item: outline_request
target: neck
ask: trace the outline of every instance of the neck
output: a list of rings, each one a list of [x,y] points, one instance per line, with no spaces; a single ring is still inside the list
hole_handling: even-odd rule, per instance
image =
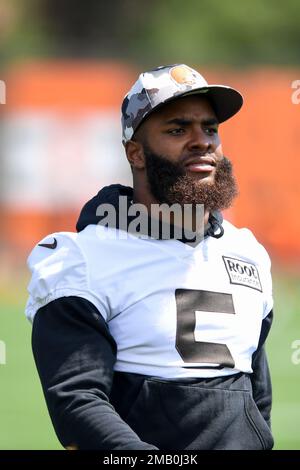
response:
[[[168,209],[169,205],[163,211],[160,203],[155,198],[148,189],[147,183],[142,185],[134,184],[133,197],[133,203],[138,203],[145,206],[145,212],[152,218],[156,218],[169,224],[183,227],[187,230],[196,233],[203,231],[204,227],[208,224],[209,216],[209,211],[205,209],[204,214],[200,213],[194,208],[190,212],[182,210],[179,216]]]

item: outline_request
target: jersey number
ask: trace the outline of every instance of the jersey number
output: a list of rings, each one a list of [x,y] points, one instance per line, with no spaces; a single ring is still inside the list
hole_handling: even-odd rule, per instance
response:
[[[232,296],[231,294],[220,293],[202,290],[176,289],[175,293],[177,309],[176,349],[185,363],[206,363],[219,364],[211,367],[220,368],[227,367],[234,368],[235,364],[232,356],[226,344],[195,341],[196,311],[211,312],[223,314],[235,314]]]

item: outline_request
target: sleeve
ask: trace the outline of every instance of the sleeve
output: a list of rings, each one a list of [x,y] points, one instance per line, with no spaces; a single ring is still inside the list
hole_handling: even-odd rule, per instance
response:
[[[110,403],[108,399],[112,384],[113,369],[116,358],[116,344],[108,329],[106,323],[93,304],[86,300],[72,296],[52,301],[38,310],[33,322],[32,341],[33,352],[50,416],[57,435],[62,445],[67,448],[105,450],[148,450],[157,448],[140,440],[130,427],[122,420]]]
[[[252,360],[252,368],[253,372],[250,376],[253,390],[253,397],[256,404],[263,417],[269,426],[271,426],[271,418],[270,420],[272,401],[272,390],[270,374],[267,358],[264,344],[270,330],[273,318],[273,310],[263,319],[261,332],[257,349],[253,355]]]
[[[103,292],[94,292],[90,285],[87,266],[87,261],[77,241],[78,234],[65,232],[51,234],[37,244],[31,253],[28,259],[28,266],[32,273],[31,280],[28,287],[29,297],[26,307],[26,314],[30,321],[32,321],[38,309],[46,305],[50,302],[61,297],[74,296],[83,298],[94,304],[106,321],[109,315],[108,303]]]
[[[243,228],[238,230],[243,233],[243,245],[241,245],[245,253],[251,254],[251,258],[255,263],[258,269],[258,273],[255,273],[255,277],[258,276],[261,287],[263,298],[263,318],[265,318],[273,308],[272,276],[271,275],[271,261],[268,252],[262,244],[258,242],[254,235],[248,228]]]
[[[273,301],[272,275],[271,274],[271,261],[269,256],[266,250],[261,246],[263,250],[264,254],[264,260],[262,264],[264,268],[263,285],[264,299],[264,318],[272,311],[274,302]]]

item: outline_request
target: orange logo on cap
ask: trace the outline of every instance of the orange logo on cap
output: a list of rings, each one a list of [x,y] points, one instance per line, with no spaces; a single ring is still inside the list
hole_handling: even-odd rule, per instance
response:
[[[184,65],[180,65],[173,68],[172,68],[170,72],[171,76],[174,80],[176,82],[181,85],[185,84],[188,85],[193,85],[196,81],[196,76],[194,72],[191,69]]]

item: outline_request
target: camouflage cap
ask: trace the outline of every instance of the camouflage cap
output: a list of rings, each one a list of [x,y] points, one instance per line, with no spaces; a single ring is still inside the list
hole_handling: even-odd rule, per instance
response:
[[[217,118],[220,123],[228,119],[238,112],[243,103],[242,95],[236,90],[228,86],[222,85],[209,85],[203,76],[195,70],[184,64],[175,64],[167,66],[161,66],[153,70],[140,74],[138,79],[125,97],[122,106],[122,122],[123,144],[132,138],[133,134],[148,115],[159,106],[177,98],[193,94],[206,94],[210,100],[216,114]]]

